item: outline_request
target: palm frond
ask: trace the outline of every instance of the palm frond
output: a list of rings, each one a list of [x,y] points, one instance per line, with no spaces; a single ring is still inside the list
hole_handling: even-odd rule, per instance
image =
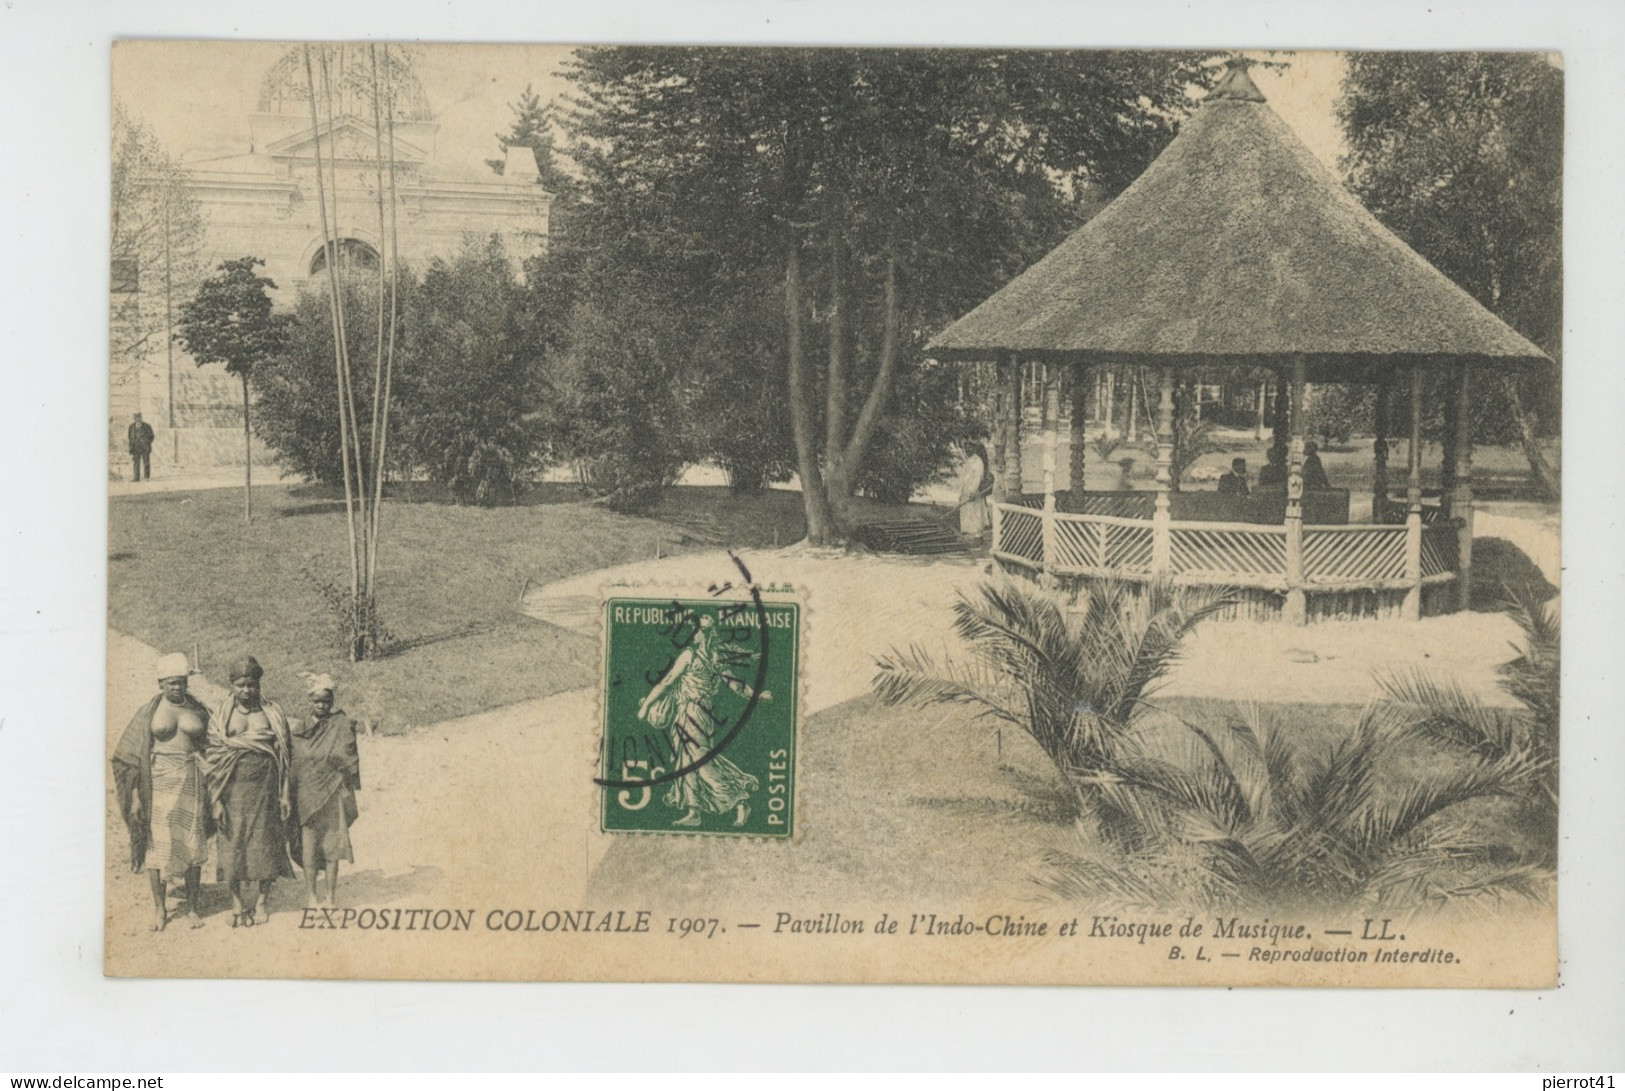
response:
[[[1519,655],[1498,669],[1503,689],[1522,703],[1534,719],[1534,729],[1542,738],[1551,737],[1554,750],[1559,721],[1561,641],[1560,610],[1555,601],[1542,603],[1536,590],[1529,583],[1507,588],[1508,612],[1523,634],[1523,647],[1514,646]]]
[[[1516,731],[1510,717],[1468,696],[1458,682],[1436,678],[1413,667],[1409,671],[1376,673],[1375,679],[1382,694],[1380,708],[1388,723],[1396,730],[1465,750],[1491,760],[1506,756],[1514,748]]]
[[[884,704],[956,704],[974,706],[984,715],[1024,727],[1023,711],[1018,704],[1019,693],[1008,681],[997,676],[976,661],[966,662],[948,659],[939,662],[917,644],[904,653],[895,650],[876,661],[877,672],[872,684],[877,695]]]
[[[1469,801],[1497,797],[1516,797],[1518,771],[1500,762],[1475,762],[1464,766],[1434,772],[1410,782],[1395,796],[1378,801],[1360,811],[1351,831],[1361,849],[1375,855],[1409,835],[1421,825],[1445,811]]]

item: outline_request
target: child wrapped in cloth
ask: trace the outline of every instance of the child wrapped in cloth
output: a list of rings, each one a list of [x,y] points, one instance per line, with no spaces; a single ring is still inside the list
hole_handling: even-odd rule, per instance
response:
[[[295,823],[290,826],[290,842],[302,865],[310,906],[334,906],[340,862],[354,862],[349,830],[358,815],[355,793],[361,786],[359,760],[355,724],[344,711],[335,709],[336,687],[330,675],[305,675],[312,713],[309,720],[292,731],[292,774]],[[325,891],[318,896],[317,873],[325,873]]]

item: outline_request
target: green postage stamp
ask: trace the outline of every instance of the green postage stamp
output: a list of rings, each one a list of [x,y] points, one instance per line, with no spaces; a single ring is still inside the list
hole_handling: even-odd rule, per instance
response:
[[[801,607],[795,602],[764,600],[754,593],[750,599],[610,597],[606,602],[603,750],[601,760],[601,829],[608,832],[728,834],[789,839],[794,836]]]

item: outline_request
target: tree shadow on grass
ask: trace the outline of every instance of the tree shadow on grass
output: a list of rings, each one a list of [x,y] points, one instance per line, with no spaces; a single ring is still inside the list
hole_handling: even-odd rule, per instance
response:
[[[293,486],[286,494],[292,503],[277,513],[282,516],[295,516],[343,511],[345,499],[342,486],[316,483]],[[526,507],[583,503],[589,500],[578,484],[564,482],[538,482],[527,485],[512,504],[494,505],[504,507]],[[384,491],[385,502],[449,506],[458,506],[457,501],[442,485],[424,481],[387,482]]]
[[[492,622],[470,623],[453,629],[401,639],[392,640],[382,648],[378,658],[389,658],[411,650],[451,641],[482,635],[492,632],[502,626],[504,622],[490,621]]]
[[[1475,612],[1503,612],[1512,594],[1520,590],[1528,590],[1538,602],[1545,603],[1557,595],[1559,589],[1551,584],[1537,565],[1520,549],[1508,540],[1492,536],[1475,538],[1473,543],[1471,584],[1469,596],[1469,608]]]

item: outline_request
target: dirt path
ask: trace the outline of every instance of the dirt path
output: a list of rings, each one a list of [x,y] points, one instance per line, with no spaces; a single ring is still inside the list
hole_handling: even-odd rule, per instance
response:
[[[1412,623],[1395,621],[1346,622],[1296,628],[1265,622],[1216,622],[1203,626],[1189,643],[1163,691],[1164,695],[1313,703],[1362,704],[1374,695],[1373,674],[1417,665],[1457,679],[1466,691],[1492,704],[1508,701],[1497,685],[1496,666],[1512,657],[1510,643],[1519,634],[1514,624],[1501,614],[1461,613]],[[809,589],[805,688],[811,713],[869,694],[876,659],[890,650],[917,645],[938,653],[951,641],[952,608],[958,594],[988,577],[986,560],[854,556],[799,547],[749,553],[742,558],[760,583],[788,583]],[[531,591],[523,606],[532,617],[584,633],[598,633],[601,588],[608,584],[693,587],[700,594],[710,584],[735,574],[731,557],[719,551],[646,562],[585,574]]]

